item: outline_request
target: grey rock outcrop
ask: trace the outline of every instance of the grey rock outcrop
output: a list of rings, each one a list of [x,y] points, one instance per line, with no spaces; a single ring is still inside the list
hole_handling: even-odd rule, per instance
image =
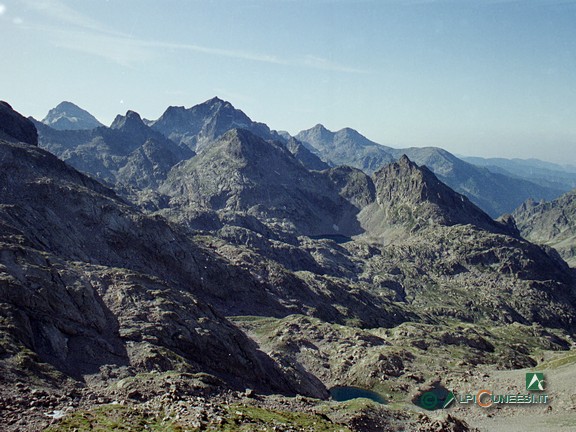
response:
[[[488,231],[502,233],[511,234],[504,224],[496,222],[464,196],[457,193],[441,182],[437,178],[426,166],[419,167],[404,155],[397,162],[387,165],[374,174],[376,202],[363,210],[361,217],[368,232],[373,236],[382,228],[384,233],[390,229],[395,230],[401,228],[409,232],[413,232],[434,225],[448,226],[458,224],[471,224]]]
[[[576,191],[571,191],[550,202],[537,202],[530,200],[521,205],[513,214],[518,228],[524,237],[533,242],[554,247],[564,259],[568,261],[573,267],[576,263]]]

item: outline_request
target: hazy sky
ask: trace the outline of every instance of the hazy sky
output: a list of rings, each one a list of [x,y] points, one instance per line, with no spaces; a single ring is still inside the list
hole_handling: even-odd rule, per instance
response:
[[[376,142],[397,147],[437,145],[455,153],[478,156],[531,157],[576,165],[576,1],[560,0],[365,0],[106,0],[0,0],[0,96],[20,112],[40,119],[62,100],[73,101],[108,125],[116,114],[132,109],[153,120],[170,105],[191,106],[218,95],[256,120],[293,134],[321,123],[333,130],[351,126]]]

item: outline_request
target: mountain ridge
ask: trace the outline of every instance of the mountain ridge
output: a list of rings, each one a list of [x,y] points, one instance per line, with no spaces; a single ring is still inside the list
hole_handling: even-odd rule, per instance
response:
[[[465,162],[443,149],[434,147],[416,147],[400,149],[384,146],[370,140],[353,129],[345,128],[333,133],[319,124],[313,128],[299,132],[296,137],[306,144],[314,148],[315,153],[327,162],[338,165],[350,165],[363,170],[370,174],[376,171],[382,166],[397,160],[404,154],[420,165],[425,165],[430,169],[445,183],[458,192],[465,195],[494,218],[511,212],[524,201],[531,197],[537,199],[553,199],[563,192],[558,189],[536,184],[523,179],[510,177],[500,173],[493,173],[486,169]]]

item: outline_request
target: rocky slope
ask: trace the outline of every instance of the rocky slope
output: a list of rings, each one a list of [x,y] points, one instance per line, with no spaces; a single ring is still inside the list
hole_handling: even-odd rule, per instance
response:
[[[549,245],[555,248],[565,260],[573,266],[576,264],[576,191],[571,191],[556,199],[550,202],[542,202],[528,201],[521,205],[513,214],[519,229],[523,236],[529,240],[536,243]]]
[[[269,230],[297,235],[302,234],[312,236],[338,234],[349,236],[360,233],[354,216],[361,210],[341,196],[327,175],[307,170],[284,146],[268,142],[246,130],[235,129],[226,133],[221,139],[206,146],[203,152],[172,170],[168,179],[158,191],[169,198],[168,209],[173,218],[201,227],[202,220],[211,214],[216,214],[221,224],[229,223],[251,229],[266,234],[256,226],[263,223]]]
[[[0,294],[2,313],[2,364],[4,384],[14,383],[22,373],[58,381],[58,371],[75,378],[102,373],[102,368],[127,369],[129,375],[138,372],[156,370],[200,371],[215,374],[233,386],[247,386],[283,392],[295,392],[298,385],[283,376],[282,371],[236,328],[205,301],[219,281],[204,279],[209,273],[203,264],[210,260],[194,243],[161,220],[144,216],[120,200],[113,192],[69,167],[47,152],[29,144],[1,141],[0,237],[2,244]],[[309,385],[309,391],[322,396],[322,384]]]
[[[512,231],[493,220],[465,197],[456,193],[444,184],[426,167],[419,167],[405,155],[400,158],[398,162],[387,165],[374,174],[375,185],[377,200],[372,205],[365,208],[361,216],[364,225],[371,236],[382,235],[386,232],[386,228],[392,228],[403,227],[412,233],[432,224],[448,226],[459,224],[471,224],[488,231],[515,235]],[[379,232],[378,227],[384,227],[383,232]]]
[[[5,107],[8,117],[0,146],[0,380],[1,421],[13,430],[39,430],[49,422],[46,409],[65,412],[51,430],[104,427],[109,417],[126,426],[220,430],[281,428],[299,430],[472,430],[468,425],[450,415],[430,417],[412,403],[421,392],[439,382],[456,387],[471,379],[483,382],[487,370],[537,366],[542,350],[567,351],[573,342],[576,310],[574,273],[552,249],[539,247],[520,238],[511,220],[497,222],[430,172],[404,157],[369,176],[354,167],[339,167],[317,171],[307,169],[283,143],[266,140],[247,130],[232,129],[215,141],[206,142],[199,154],[172,167],[152,198],[155,212],[146,214],[108,188],[80,173],[41,148],[20,142],[33,129],[28,121]],[[151,136],[137,115],[128,113],[100,132],[103,144],[119,153]],[[345,404],[322,400],[334,384],[375,389],[392,404],[385,406],[356,401]],[[321,399],[285,397],[296,393]]]
[[[515,208],[528,198],[541,199],[553,199],[563,192],[558,187],[544,186],[513,176],[497,173],[466,163],[443,149],[430,147],[397,149],[380,145],[368,139],[352,129],[346,128],[334,133],[319,124],[310,129],[301,132],[295,136],[324,160],[335,165],[350,165],[371,174],[390,162],[398,160],[404,154],[419,165],[425,165],[437,175],[439,179],[458,192],[463,194],[493,217],[512,212]]]
[[[57,130],[88,130],[103,126],[97,119],[88,112],[70,102],[64,101],[49,111],[45,118],[41,122]]]

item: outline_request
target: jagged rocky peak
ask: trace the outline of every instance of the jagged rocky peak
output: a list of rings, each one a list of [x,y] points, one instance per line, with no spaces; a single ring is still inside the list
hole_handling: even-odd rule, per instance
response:
[[[6,102],[0,100],[0,138],[12,141],[22,142],[36,146],[38,145],[38,134],[33,122],[26,118],[17,112]]]
[[[47,116],[41,122],[57,130],[88,130],[103,126],[94,116],[87,111],[68,101],[64,101],[59,104],[48,112]]]
[[[253,121],[242,111],[235,108],[231,103],[216,97],[190,108],[178,107],[169,107],[158,120],[152,124],[152,128],[179,144],[183,144],[195,151],[200,151],[213,141],[219,138],[228,131],[235,128],[241,128],[246,129],[267,140],[284,140],[278,133],[271,131],[267,125]]]
[[[509,234],[515,234],[507,226],[492,219],[464,196],[456,192],[437,179],[434,173],[425,166],[418,166],[404,154],[399,160],[384,167],[374,174],[374,181],[376,189],[376,197],[378,205],[386,209],[385,213],[389,223],[405,225],[414,230],[433,224],[444,225],[471,224],[488,231]]]
[[[125,116],[117,115],[110,127],[111,129],[128,130],[140,130],[144,128],[148,128],[144,122],[139,114],[133,111],[128,110]]]
[[[216,96],[211,99],[207,100],[204,104],[214,109],[223,109],[221,108],[230,109],[235,109],[233,105],[229,102],[221,99]]]

